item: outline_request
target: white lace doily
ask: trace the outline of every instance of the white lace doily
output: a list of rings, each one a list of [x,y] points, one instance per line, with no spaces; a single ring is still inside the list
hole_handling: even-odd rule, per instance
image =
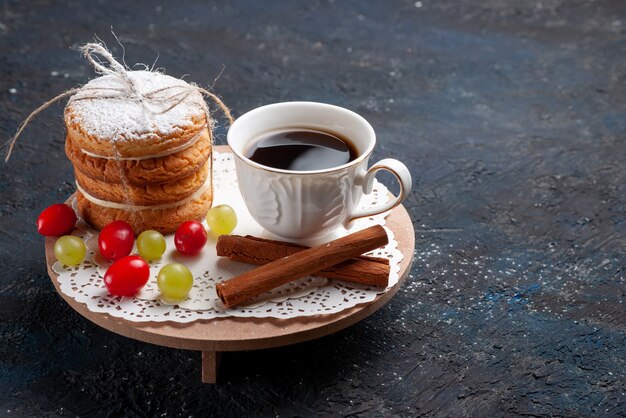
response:
[[[307,277],[273,290],[261,296],[251,304],[229,309],[225,308],[215,293],[215,284],[243,273],[255,267],[248,264],[233,261],[216,256],[215,238],[210,235],[206,246],[198,256],[188,257],[180,255],[175,249],[172,233],[166,236],[167,250],[162,259],[150,263],[151,276],[147,284],[134,298],[109,296],[103,281],[103,276],[110,263],[100,257],[97,244],[97,232],[80,219],[74,235],[81,237],[87,245],[86,259],[78,267],[65,267],[56,261],[52,268],[57,273],[61,291],[77,301],[85,304],[89,310],[136,322],[161,321],[185,322],[222,317],[263,317],[288,318],[335,313],[359,304],[370,302],[380,293],[386,291],[377,288],[314,277]],[[264,231],[252,218],[247,210],[237,187],[233,154],[214,152],[214,169],[213,173],[215,204],[228,204],[237,210],[238,224],[232,234],[243,235],[265,236]],[[177,305],[169,305],[161,301],[155,279],[161,267],[172,262],[181,262],[189,268],[194,276],[194,284],[188,298]],[[397,283],[400,263],[403,257],[390,229],[386,228],[389,238],[389,245],[370,253],[375,256],[389,258],[391,267],[389,288]],[[365,207],[386,201],[388,197],[387,187],[376,181],[372,194],[363,196],[360,206]],[[352,231],[361,229],[376,223],[384,225],[384,214],[355,221]]]

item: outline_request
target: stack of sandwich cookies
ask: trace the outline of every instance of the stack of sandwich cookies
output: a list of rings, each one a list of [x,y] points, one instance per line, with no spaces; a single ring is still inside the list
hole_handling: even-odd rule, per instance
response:
[[[211,124],[202,95],[184,81],[155,72],[143,71],[128,71],[126,81],[115,75],[105,75],[89,82],[70,98],[65,111],[65,121],[67,129],[66,152],[75,169],[78,209],[85,220],[100,229],[113,220],[124,220],[131,224],[136,233],[152,228],[164,232],[174,231],[183,221],[203,218],[212,204],[211,148]],[[134,91],[130,98],[127,92],[129,83]]]

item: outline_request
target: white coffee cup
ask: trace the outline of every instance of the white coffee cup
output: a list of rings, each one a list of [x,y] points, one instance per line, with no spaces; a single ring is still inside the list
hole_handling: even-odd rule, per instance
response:
[[[342,226],[347,227],[352,220],[382,213],[395,207],[410,193],[412,185],[411,175],[406,166],[398,160],[387,158],[376,163],[368,169],[368,161],[377,140],[373,128],[363,117],[352,111],[333,105],[311,102],[285,102],[258,107],[239,117],[230,127],[227,137],[228,143],[234,153],[239,187],[251,215],[263,228],[280,238],[293,241],[314,241],[330,235]],[[345,165],[313,171],[293,171],[269,167],[250,160],[246,155],[249,147],[265,133],[279,129],[294,129],[299,128],[318,130],[334,133],[349,140],[356,149],[357,157]],[[379,170],[388,170],[399,180],[400,194],[389,201],[363,210],[357,208],[362,195],[372,192],[374,177]]]

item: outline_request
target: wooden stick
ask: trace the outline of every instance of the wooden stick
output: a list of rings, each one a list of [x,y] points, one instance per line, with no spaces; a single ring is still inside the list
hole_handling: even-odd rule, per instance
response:
[[[201,364],[202,370],[202,383],[208,383],[213,384],[217,383],[217,379],[221,358],[221,352],[209,351],[202,351],[202,360]]]
[[[298,278],[311,274],[385,245],[389,242],[386,232],[382,226],[376,225],[360,231],[315,247],[310,248],[259,267],[244,274],[218,284],[215,289],[223,304],[228,308],[249,300],[270,290],[288,283]]]
[[[309,248],[291,243],[271,240],[251,236],[223,235],[218,238],[216,248],[218,256],[228,257],[232,260],[259,265],[264,265],[284,257],[290,256]],[[315,272],[312,275],[338,280],[381,287],[388,287],[390,267],[388,258],[364,256],[359,256]]]

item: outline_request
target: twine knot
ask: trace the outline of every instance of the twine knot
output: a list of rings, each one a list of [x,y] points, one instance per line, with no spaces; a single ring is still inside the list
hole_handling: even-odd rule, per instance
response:
[[[146,93],[142,94],[136,86],[135,81],[131,76],[132,71],[116,60],[108,49],[103,45],[99,43],[87,43],[80,48],[81,53],[92,65],[96,73],[104,76],[109,75],[117,78],[123,83],[124,87],[120,89],[107,87],[108,88],[94,88],[88,89],[109,93],[113,91],[119,93],[106,96],[89,94],[80,97],[81,100],[86,99],[97,99],[120,98],[135,101],[141,104],[143,108],[153,114],[164,114],[180,104],[192,94],[198,90],[197,86],[185,83],[186,84],[165,87]],[[107,66],[95,56],[101,56],[109,64]],[[154,109],[150,107],[155,104],[161,105],[161,109]]]

